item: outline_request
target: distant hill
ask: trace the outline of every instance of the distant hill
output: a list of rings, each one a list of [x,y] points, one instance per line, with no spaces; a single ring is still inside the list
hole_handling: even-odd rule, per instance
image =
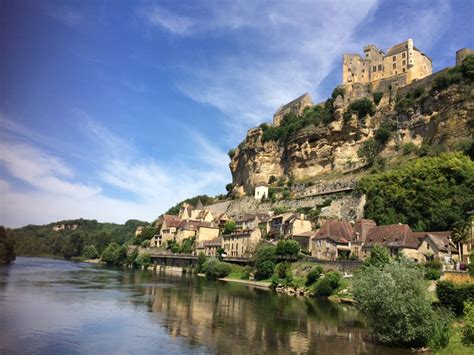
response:
[[[52,223],[45,225],[28,225],[21,228],[7,229],[7,235],[15,241],[15,251],[16,255],[34,256],[56,256],[69,258],[81,256],[86,246],[94,246],[99,254],[103,251],[108,244],[113,241],[122,244],[127,241],[133,239],[135,231],[138,226],[149,226],[148,222],[136,220],[129,220],[125,224],[105,223],[100,223],[95,220],[78,219],[74,220],[65,220]]]

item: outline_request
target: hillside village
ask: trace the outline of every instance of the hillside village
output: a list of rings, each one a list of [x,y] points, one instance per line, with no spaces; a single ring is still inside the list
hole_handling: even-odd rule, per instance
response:
[[[205,206],[200,202],[193,206],[184,202],[177,215],[165,214],[155,222],[160,232],[154,235],[146,246],[149,253],[160,253],[185,243],[193,246],[191,253],[239,259],[250,259],[260,243],[276,243],[280,240],[289,239],[297,241],[304,256],[320,260],[365,260],[376,245],[386,247],[393,257],[401,254],[418,263],[440,259],[450,269],[460,262],[468,263],[473,240],[455,243],[450,230],[430,231],[415,231],[407,224],[400,223],[379,225],[372,219],[364,218],[365,196],[353,192],[359,178],[359,173],[368,163],[352,153],[353,162],[349,168],[335,161],[318,168],[308,167],[326,153],[314,142],[315,153],[307,155],[302,169],[290,169],[277,166],[269,151],[276,152],[275,143],[255,143],[263,139],[267,125],[250,130],[245,141],[236,150],[229,153],[234,180],[229,192],[233,199]],[[357,54],[345,54],[343,58],[342,83],[333,95],[329,133],[332,137],[341,136],[347,145],[346,134],[356,126],[343,127],[357,118],[357,113],[352,112],[349,118],[345,113],[354,101],[365,99],[376,101],[376,92],[381,106],[376,115],[389,115],[396,105],[396,98],[421,85],[429,85],[447,70],[432,74],[432,59],[415,47],[412,40],[408,39],[384,52],[372,44],[364,48],[364,57]],[[273,117],[272,129],[284,125],[289,116],[300,118],[323,104],[313,105],[310,94],[306,94],[278,108]],[[398,137],[395,133],[386,141],[399,139],[397,145],[421,143],[417,135],[427,132],[408,134],[411,128],[405,130],[398,124]],[[366,122],[358,139],[354,135],[352,144],[359,147],[372,136],[375,129]],[[460,66],[465,58],[474,52],[463,48],[456,53],[456,65]],[[458,140],[471,134],[459,126],[452,139]],[[468,103],[464,118],[472,115],[472,103]],[[433,113],[425,123],[419,121],[416,125],[433,125],[428,122],[438,115]],[[344,172],[323,180],[328,171]],[[343,148],[338,148],[330,154],[332,160]],[[138,227],[136,237],[140,236],[145,227]],[[470,218],[470,234],[474,229],[474,220]],[[316,183],[305,183],[309,178],[316,179]],[[393,146],[385,148],[398,154]],[[319,141],[327,141],[319,134]],[[298,142],[300,151],[306,150]],[[405,124],[413,124],[405,118]],[[370,113],[365,120],[370,121]]]

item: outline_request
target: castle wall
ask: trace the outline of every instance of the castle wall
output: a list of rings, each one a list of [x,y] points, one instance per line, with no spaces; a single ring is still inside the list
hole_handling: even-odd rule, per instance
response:
[[[456,52],[456,66],[458,66],[462,64],[467,55],[474,54],[474,50],[468,48],[464,48],[459,50]]]

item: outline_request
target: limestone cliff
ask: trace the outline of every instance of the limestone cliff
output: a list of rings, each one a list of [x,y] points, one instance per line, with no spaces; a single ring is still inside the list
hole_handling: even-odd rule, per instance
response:
[[[329,101],[332,117],[324,123],[312,124],[301,127],[283,140],[263,138],[266,126],[250,129],[244,141],[231,154],[230,168],[233,176],[234,193],[238,194],[249,193],[257,183],[267,183],[271,176],[297,181],[317,179],[322,175],[335,172],[342,173],[354,172],[368,163],[358,155],[358,150],[368,139],[373,138],[383,122],[390,122],[391,128],[390,136],[379,149],[378,156],[389,159],[402,153],[404,144],[411,142],[417,146],[440,146],[449,149],[462,140],[472,139],[472,126],[474,114],[474,89],[472,81],[467,80],[440,88],[436,87],[436,78],[446,74],[441,72],[401,88],[392,87],[377,98],[365,85],[344,86],[344,93]],[[378,101],[373,113],[360,118],[350,110],[351,103],[360,98],[367,98],[373,102]]]

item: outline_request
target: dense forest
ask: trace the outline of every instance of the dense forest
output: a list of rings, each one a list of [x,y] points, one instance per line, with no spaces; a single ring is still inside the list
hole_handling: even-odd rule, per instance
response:
[[[63,257],[67,259],[75,257],[93,257],[101,254],[110,243],[114,242],[120,245],[130,241],[134,240],[134,233],[138,226],[148,226],[150,223],[137,220],[129,220],[124,224],[104,223],[100,223],[95,220],[76,219],[78,220],[67,220],[40,226],[34,225],[29,225],[21,228],[13,229],[6,229],[6,233],[9,239],[15,241],[14,251],[16,255],[35,256],[54,256]],[[64,225],[64,229],[55,231],[52,227]]]

